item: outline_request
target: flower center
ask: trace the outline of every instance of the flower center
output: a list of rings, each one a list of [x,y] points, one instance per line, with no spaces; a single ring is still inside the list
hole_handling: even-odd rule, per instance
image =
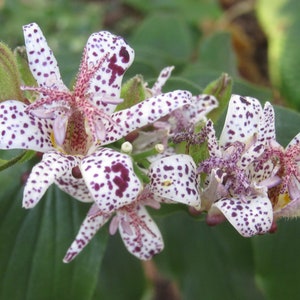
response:
[[[69,91],[66,87],[59,82],[49,87],[23,87],[23,90],[29,90],[40,94],[40,98],[28,106],[27,112],[41,118],[53,119],[54,146],[69,154],[85,154],[91,143],[98,145],[106,138],[107,132],[117,125],[108,114],[104,111],[107,104],[114,104],[116,105],[122,101],[121,99],[108,97],[103,93],[99,94],[90,92],[90,86],[97,72],[107,57],[107,54],[94,65],[88,62],[86,51],[85,51],[75,85],[73,91]],[[97,102],[104,107],[99,107],[93,104]],[[94,98],[98,98],[96,102]]]

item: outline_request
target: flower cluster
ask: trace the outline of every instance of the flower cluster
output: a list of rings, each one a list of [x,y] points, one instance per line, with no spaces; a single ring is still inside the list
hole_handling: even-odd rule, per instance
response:
[[[242,236],[247,237],[268,232],[274,230],[278,218],[288,216],[299,216],[299,182],[300,178],[299,167],[299,136],[297,135],[285,149],[276,141],[274,109],[268,101],[263,109],[258,99],[233,95],[230,100],[224,126],[219,139],[217,139],[212,121],[208,121],[204,129],[208,145],[209,157],[200,163],[197,172],[206,174],[206,178],[202,185],[201,198],[202,202],[201,211],[207,211],[206,219],[208,224],[215,225],[227,219]]]
[[[23,27],[29,67],[37,85],[20,87],[29,96],[26,101],[9,99],[0,103],[0,122],[1,126],[0,149],[29,149],[44,153],[41,161],[34,166],[24,187],[23,204],[24,208],[33,208],[40,200],[50,185],[54,184],[79,201],[92,203],[90,209],[63,261],[68,263],[77,256],[102,226],[110,220],[109,231],[112,235],[118,230],[128,251],[142,260],[149,259],[162,250],[164,245],[160,231],[146,209],[147,206],[157,209],[166,204],[182,203],[199,212],[206,212],[207,223],[214,225],[227,219],[241,235],[247,237],[271,231],[277,219],[284,216],[297,216],[299,211],[300,185],[299,155],[300,151],[300,135],[296,136],[285,149],[276,141],[274,111],[271,103],[266,103],[263,108],[259,101],[253,98],[233,95],[230,100],[222,134],[217,138],[213,122],[205,117],[219,105],[217,99],[212,95],[201,94],[194,96],[188,91],[178,89],[164,94],[162,90],[174,67],[168,67],[162,70],[152,88],[142,85],[146,96],[131,106],[124,103],[121,94],[123,76],[134,60],[134,50],[121,38],[103,30],[90,36],[84,49],[80,66],[73,88],[69,90],[62,81],[57,62],[38,25],[33,23]],[[201,149],[207,144],[208,156],[197,164],[188,150],[193,143]],[[175,151],[177,142],[185,143],[186,154]]]

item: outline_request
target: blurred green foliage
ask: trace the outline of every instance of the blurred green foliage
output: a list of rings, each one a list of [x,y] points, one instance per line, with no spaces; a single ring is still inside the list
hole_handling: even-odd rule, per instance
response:
[[[300,88],[299,84],[300,68],[299,69],[300,61],[299,50],[300,46],[299,35],[300,18],[299,14],[300,4],[299,0],[273,0],[271,6],[269,0],[258,0],[256,6],[257,14],[264,30],[268,36],[269,46],[269,67],[271,79],[274,86],[286,100],[290,105],[299,110],[300,110]]]
[[[195,94],[200,93],[209,84],[225,72],[233,78],[233,93],[255,97],[264,102],[272,99],[273,90],[278,88],[291,104],[298,107],[298,51],[300,47],[295,37],[298,18],[295,0],[275,0],[270,8],[266,0],[257,0],[260,18],[270,39],[270,68],[273,87],[255,85],[240,76],[237,54],[232,42],[232,31],[218,25],[224,14],[217,0],[160,0],[150,1],[129,0],[119,1],[8,0],[0,2],[0,39],[12,48],[23,45],[22,25],[32,22],[39,24],[56,56],[65,82],[70,84],[76,75],[85,43],[91,33],[105,28],[125,37],[136,52],[136,58],[125,79],[141,74],[151,86],[162,68],[169,65],[175,65],[174,74],[163,89],[189,89]],[[107,227],[103,228],[75,261],[68,265],[62,263],[63,256],[74,237],[89,206],[76,202],[55,187],[51,188],[41,202],[32,211],[25,211],[21,206],[23,184],[22,179],[34,164],[30,161],[0,173],[0,299],[24,300],[55,299],[73,300],[120,299],[153,299],[157,290],[157,283],[147,275],[143,264],[127,253],[118,235],[108,239]],[[297,236],[300,225],[299,221],[280,222],[278,233],[250,239],[241,238],[229,224],[225,223],[215,228],[208,227],[198,218],[191,217],[181,205],[177,209],[163,210],[163,214],[153,214],[165,239],[166,249],[153,260],[159,272],[159,279],[170,280],[176,284],[183,299],[231,300],[236,299],[295,299],[300,293],[300,286],[296,283],[300,273],[299,256],[300,246]],[[285,146],[300,130],[300,116],[297,112],[281,107],[276,107],[277,138]],[[287,35],[277,30],[283,23],[285,29],[292,24]],[[208,31],[206,24],[212,25]]]

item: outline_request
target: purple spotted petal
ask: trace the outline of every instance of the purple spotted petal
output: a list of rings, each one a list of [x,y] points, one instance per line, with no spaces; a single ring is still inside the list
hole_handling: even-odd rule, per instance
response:
[[[81,171],[88,188],[99,208],[104,213],[110,213],[123,206],[132,203],[136,198],[141,188],[141,184],[138,178],[134,173],[131,158],[127,155],[120,153],[108,148],[101,148],[91,155],[83,159],[81,165]]]
[[[44,87],[56,87],[62,90],[67,90],[61,79],[61,77],[57,62],[51,50],[48,45],[46,40],[41,30],[37,24],[32,23],[27,25],[23,26],[23,29],[26,47],[27,54],[29,62],[29,66],[31,71],[39,86]]]
[[[164,246],[163,240],[160,232],[157,226],[149,215],[146,210],[143,206],[138,206],[135,211],[134,217],[129,213],[118,211],[117,214],[120,220],[119,223],[119,231],[127,250],[135,256],[142,260],[146,260],[151,259],[154,255],[159,253],[163,250]]]
[[[1,126],[0,141],[0,149],[29,149],[37,151],[44,152],[52,150],[53,148],[51,141],[52,124],[51,120],[39,119],[25,113],[26,105],[21,102],[13,100],[8,100],[0,104],[0,122]]]
[[[156,96],[162,93],[162,89],[166,82],[169,78],[171,75],[172,70],[173,72],[174,66],[168,66],[170,67],[165,67],[160,73],[157,80],[156,81],[151,89],[153,96]]]
[[[113,113],[111,116],[112,120],[119,126],[111,126],[107,130],[107,135],[105,139],[102,144],[103,145],[113,142],[125,136],[136,129],[152,123],[176,109],[190,102],[191,94],[186,91],[177,90],[172,92],[159,95],[155,97],[150,98],[131,107],[127,109]]]
[[[101,66],[92,79],[88,93],[93,95],[92,100],[94,104],[103,108],[103,103],[102,105],[103,98],[112,99],[118,99],[120,95],[121,83],[125,72],[132,63],[134,58],[134,50],[125,42],[123,38],[114,35],[107,31],[103,31],[92,34],[88,40],[86,46],[88,64],[95,67],[99,62],[105,58]],[[106,113],[112,113],[116,106],[107,104],[104,108]]]
[[[200,197],[197,186],[196,166],[192,158],[187,155],[173,155],[153,162],[150,167],[148,175],[150,178],[150,183],[149,188],[155,195],[174,201],[182,203],[199,208],[200,208]]]
[[[276,140],[275,125],[275,113],[272,105],[268,102],[266,102],[264,107],[263,114],[261,119],[261,123],[259,129],[259,139],[257,139],[261,142],[265,142],[269,140]]]
[[[207,121],[207,122],[204,130],[206,131],[207,143],[208,150],[211,157],[222,157],[222,152],[219,146],[219,144],[216,135],[213,122],[210,120]]]
[[[265,148],[264,147],[263,143],[259,142],[253,143],[255,144],[250,145],[249,149],[242,154],[239,161],[238,161],[237,165],[243,169],[244,169],[248,166],[263,153]]]
[[[73,156],[68,156],[58,152],[48,152],[43,155],[43,158],[41,162],[34,166],[28,179],[25,186],[23,198],[23,207],[27,208],[31,208],[35,206],[39,201],[42,197],[50,185],[58,178],[65,173],[68,169],[72,169],[74,167],[78,164],[78,160]]]
[[[250,237],[257,234],[261,234],[266,233],[270,230],[273,220],[273,214],[272,205],[267,195],[260,195],[244,196],[232,198],[221,198],[218,202],[214,203],[212,207],[218,208],[225,216],[228,220],[241,235],[245,237]]]
[[[200,94],[200,95],[192,97],[191,100],[191,104],[183,107],[182,110],[185,117],[189,122],[194,124],[204,119],[207,114],[215,108],[218,107],[218,102],[216,98],[214,96],[210,95]]]
[[[63,260],[63,262],[68,263],[74,259],[83,249],[90,241],[94,236],[99,229],[109,220],[110,216],[111,215],[100,215],[92,216],[92,217],[88,215],[84,220],[77,235],[75,239],[68,250]]]
[[[79,172],[78,176],[82,176],[81,175],[79,168],[77,166],[74,168],[69,170],[59,178],[56,178],[55,183],[59,188],[81,202],[93,202],[94,200],[86,185],[86,184],[83,178],[78,178],[75,173]],[[73,170],[78,170],[76,171]]]
[[[295,145],[299,145],[300,147],[300,133],[298,133],[290,142],[286,148],[286,150],[290,149],[291,147]]]
[[[254,134],[258,133],[258,131],[262,109],[261,105],[257,99],[248,97],[244,97],[237,95],[233,95],[230,100],[224,126],[222,133],[220,137],[220,145],[224,146],[228,143],[238,142],[247,143],[249,138],[252,138]]]

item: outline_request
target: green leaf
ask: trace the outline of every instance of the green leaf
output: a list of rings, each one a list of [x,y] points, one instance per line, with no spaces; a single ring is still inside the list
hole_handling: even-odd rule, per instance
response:
[[[300,47],[299,34],[300,19],[299,15],[300,3],[298,0],[273,0],[271,6],[269,0],[258,0],[256,6],[257,10],[257,14],[264,30],[268,38],[268,51],[269,69],[270,75],[273,85],[279,89],[283,97],[294,107],[300,109],[300,92],[299,81],[300,71],[298,67],[297,67],[300,63],[299,51]]]
[[[298,299],[300,292],[299,278],[300,274],[300,262],[299,258],[300,248],[300,243],[298,238],[300,225],[300,220],[290,220],[287,222],[281,220],[278,224],[278,230],[275,234],[258,237],[252,240],[254,248],[254,254],[256,270],[256,279],[257,283],[264,292],[266,299],[278,300],[287,299]]]
[[[204,0],[200,1],[194,0],[153,0],[149,1],[129,0],[122,1],[133,6],[138,9],[144,12],[151,13],[161,10],[172,11],[180,12],[187,20],[196,24],[196,25],[203,21],[207,20],[209,18],[214,18],[219,17],[221,13],[220,8],[217,1],[213,0]]]
[[[163,252],[154,259],[157,265],[164,276],[174,281],[178,286],[181,293],[181,298],[186,300],[199,299],[200,294],[202,299],[220,299],[224,300],[241,299],[254,299],[258,300],[263,299],[262,295],[255,283],[254,277],[255,273],[251,240],[243,238],[227,223],[221,224],[216,227],[209,227],[203,222],[198,222],[185,213],[181,212],[158,220],[159,226],[163,234],[165,244],[165,248]]]
[[[143,269],[142,268],[142,262],[130,254],[125,247],[118,233],[114,236],[110,237],[100,273],[97,287],[94,295],[93,300],[118,300],[122,299],[123,300],[142,299],[142,296],[146,288],[146,281]]]
[[[27,161],[28,160],[29,160],[35,156],[36,152],[34,151],[28,150],[30,151],[24,151],[20,154],[16,156],[11,159],[5,160],[7,159],[0,159],[0,171],[2,171],[18,163],[22,163]]]
[[[281,145],[286,146],[300,131],[300,114],[292,110],[282,107],[278,106],[274,106],[275,112],[276,137],[276,138],[280,143]]]
[[[150,53],[154,51],[154,53],[158,51],[166,55],[169,61],[168,64],[177,64],[185,62],[190,57],[192,50],[192,36],[189,28],[183,18],[175,14],[163,13],[157,13],[147,17],[134,33],[131,39],[131,43],[134,47],[139,46],[149,50]]]
[[[103,231],[99,233],[76,259],[69,264],[64,264],[62,260],[66,251],[73,240],[88,209],[89,205],[78,202],[65,194],[55,187],[51,187],[37,206],[31,210],[26,210],[21,207],[22,192],[23,188],[21,177],[30,169],[28,163],[6,170],[0,174],[1,187],[0,194],[0,299],[28,300],[77,299],[91,299],[95,289],[98,277],[97,277],[103,256],[106,243],[107,233]]]
[[[232,44],[231,35],[229,32],[217,32],[203,39],[201,45],[199,52],[199,57],[197,62],[197,66],[201,69],[205,69],[218,71],[221,73],[228,73],[230,77],[238,74],[237,69],[237,65],[235,53],[234,53]]]

